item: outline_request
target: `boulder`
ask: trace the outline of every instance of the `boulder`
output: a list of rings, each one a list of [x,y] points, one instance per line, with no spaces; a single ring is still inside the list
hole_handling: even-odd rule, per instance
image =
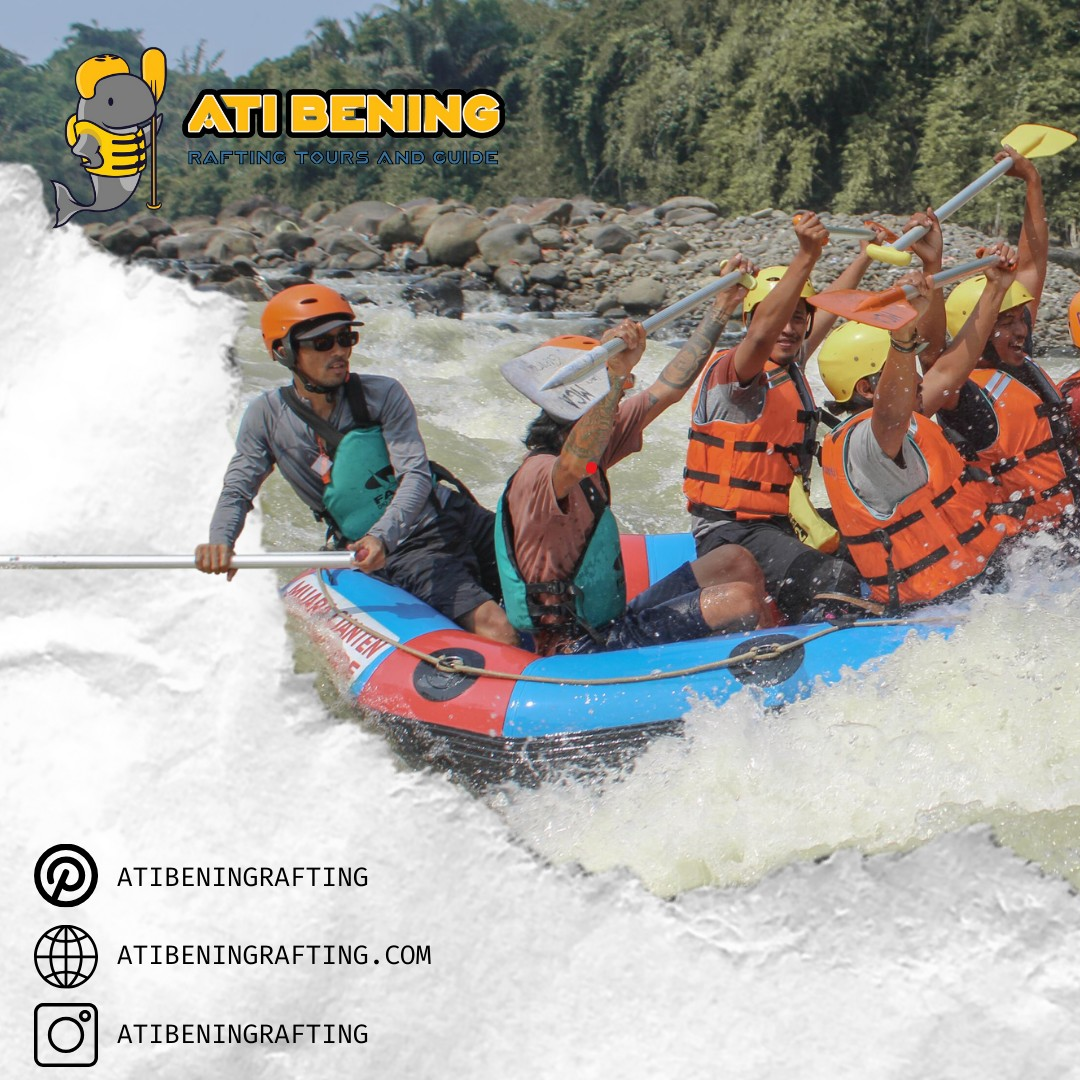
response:
[[[619,289],[616,295],[619,304],[631,314],[648,314],[660,308],[663,304],[667,293],[666,286],[661,282],[651,277],[634,279]]]
[[[700,209],[705,210],[715,215],[719,215],[719,208],[713,201],[697,196],[678,196],[666,200],[656,208],[657,213],[665,219],[669,211],[684,209]]]
[[[381,201],[363,200],[348,205],[340,210],[327,215],[322,220],[324,224],[353,230],[353,231],[375,236],[381,222],[386,218],[400,211],[398,207]]]
[[[481,218],[455,211],[437,216],[424,235],[423,244],[433,263],[460,267],[477,252],[477,240],[484,234],[485,226]]]
[[[497,268],[494,273],[494,282],[499,291],[506,295],[523,295],[526,290],[526,283],[519,267],[512,265],[505,265]]]
[[[531,282],[558,288],[563,287],[567,281],[567,274],[565,268],[560,263],[539,263],[530,267],[529,278]]]
[[[139,247],[150,245],[151,237],[148,231],[141,226],[126,221],[111,226],[104,230],[97,239],[101,246],[113,254],[121,256],[128,256],[135,252]]]
[[[605,253],[617,253],[635,240],[635,235],[623,226],[616,224],[607,224],[588,228],[582,230],[582,235],[588,240],[599,250]]]
[[[481,257],[491,266],[500,267],[510,263],[527,264],[540,262],[542,258],[540,249],[533,236],[530,226],[523,224],[506,224],[491,229],[479,238],[477,245]]]
[[[257,251],[257,242],[252,233],[239,229],[221,228],[216,230],[213,236],[206,245],[205,250],[207,257],[217,262],[229,262],[239,256],[247,256],[254,255]]]
[[[563,226],[568,224],[574,212],[574,205],[571,201],[552,198],[543,200],[527,210],[520,220],[528,224],[553,224],[559,226]]]
[[[379,245],[386,250],[390,250],[395,245],[401,243],[419,243],[423,236],[417,237],[407,214],[403,211],[399,211],[383,219],[379,226],[377,232]]]
[[[435,314],[443,317],[460,319],[464,310],[464,298],[459,282],[448,275],[433,275],[408,285],[403,291],[403,297],[415,313]]]

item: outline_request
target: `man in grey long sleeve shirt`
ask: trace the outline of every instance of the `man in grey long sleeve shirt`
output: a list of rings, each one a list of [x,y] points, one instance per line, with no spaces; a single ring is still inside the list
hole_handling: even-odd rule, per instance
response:
[[[357,569],[383,575],[469,630],[502,643],[517,644],[517,636],[495,598],[499,593],[493,531],[494,515],[466,495],[434,482],[413,404],[399,382],[386,376],[349,377],[349,358],[357,337],[353,309],[338,292],[317,284],[285,289],[269,302],[262,318],[263,337],[272,356],[293,372],[293,386],[270,391],[251,403],[241,422],[235,454],[228,467],[210,528],[209,542],[196,548],[196,564],[203,572],[232,574],[231,561],[235,543],[258,491],[276,463],[293,490],[320,519],[328,520],[338,544],[357,552]]]

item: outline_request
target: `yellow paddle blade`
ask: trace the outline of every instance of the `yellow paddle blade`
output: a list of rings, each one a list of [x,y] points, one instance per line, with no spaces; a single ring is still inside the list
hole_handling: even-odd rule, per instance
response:
[[[1069,132],[1053,127],[1035,124],[1021,124],[1002,139],[1002,145],[1008,145],[1025,157],[1032,158],[1056,155],[1076,142],[1077,136]]]
[[[157,48],[149,48],[142,53],[141,64],[141,78],[150,88],[156,100],[160,100],[165,89],[166,77],[166,58],[163,52]]]

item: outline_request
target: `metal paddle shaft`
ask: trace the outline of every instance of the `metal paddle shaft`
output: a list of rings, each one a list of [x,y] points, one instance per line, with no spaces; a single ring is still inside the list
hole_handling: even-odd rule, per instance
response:
[[[1075,136],[1060,129],[1039,125],[1021,125],[1004,137],[1002,144],[1012,146],[1022,157],[1052,156],[1075,142]],[[944,221],[990,184],[1013,168],[1012,158],[1004,158],[934,211],[939,221]],[[929,232],[929,227],[915,226],[889,245],[870,245],[866,251],[872,258],[898,265],[909,265],[911,257],[906,250]]]
[[[92,570],[103,569],[195,569],[195,555],[0,555],[0,569]],[[244,555],[233,555],[230,569],[334,569],[355,567],[355,553],[347,551],[333,552],[297,552]]]
[[[666,325],[710,297],[746,277],[751,282],[745,287],[752,288],[752,279],[740,271],[734,271],[723,276],[649,317],[641,323],[647,334]],[[555,373],[540,389],[545,392],[586,377],[615,355],[626,347],[625,342],[617,338],[583,353]]]

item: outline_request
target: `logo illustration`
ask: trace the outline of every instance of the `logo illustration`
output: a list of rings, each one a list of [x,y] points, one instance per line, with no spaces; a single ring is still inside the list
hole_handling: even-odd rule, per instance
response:
[[[96,945],[90,935],[75,925],[57,925],[44,933],[35,946],[35,964],[40,977],[51,986],[62,988],[76,988],[86,982],[94,972],[98,958]]]
[[[86,901],[97,887],[98,873],[96,863],[86,850],[74,844],[59,844],[48,849],[39,858],[35,867],[35,884],[40,895],[49,903],[58,907],[74,907]]]
[[[64,184],[54,179],[57,228],[81,211],[109,212],[123,205],[135,191],[149,160],[151,180],[150,210],[159,209],[156,170],[156,138],[163,118],[156,108],[164,90],[166,77],[165,55],[153,47],[141,55],[141,77],[130,73],[126,61],[114,54],[95,55],[81,64],[74,78],[79,97],[75,114],[67,119],[66,141],[88,174],[93,188],[93,201],[87,204],[79,203]]]
[[[43,1067],[88,1067],[97,1064],[98,1018],[96,1005],[88,1003],[58,1004],[54,1003],[41,1003],[35,1009],[35,1030],[34,1051],[36,1064]]]

